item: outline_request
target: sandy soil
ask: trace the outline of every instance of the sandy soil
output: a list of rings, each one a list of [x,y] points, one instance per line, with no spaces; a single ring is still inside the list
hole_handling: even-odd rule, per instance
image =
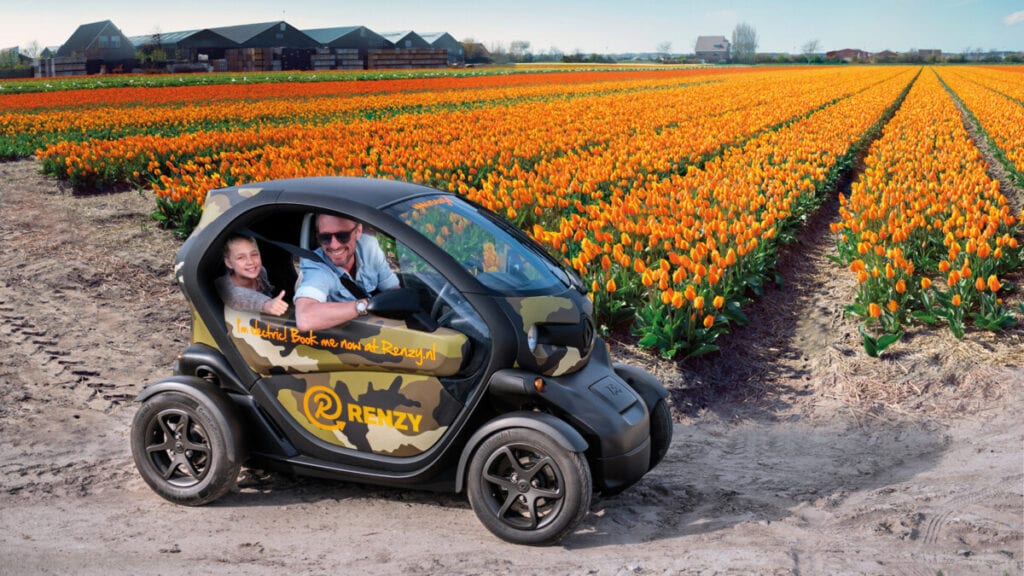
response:
[[[173,574],[184,568],[196,574],[788,574],[1022,574],[1024,564],[1024,329],[998,335],[971,332],[960,342],[945,331],[913,329],[880,360],[862,352],[854,321],[841,314],[854,286],[826,257],[831,245],[827,227],[836,206],[826,205],[779,263],[785,282],[747,309],[751,322],[721,340],[724,353],[680,364],[661,363],[621,342],[614,345],[618,358],[643,364],[659,374],[671,389],[676,421],[674,445],[662,464],[635,487],[614,498],[597,498],[578,530],[557,547],[527,548],[501,543],[480,525],[462,496],[411,492],[287,477],[243,469],[238,489],[213,505],[192,509],[169,504],[150,491],[134,470],[128,447],[128,426],[136,408],[130,400],[144,385],[170,374],[170,364],[187,339],[185,304],[172,281],[171,261],[179,243],[148,220],[153,198],[136,192],[83,197],[72,194],[27,161],[0,164],[0,549],[0,574]]]

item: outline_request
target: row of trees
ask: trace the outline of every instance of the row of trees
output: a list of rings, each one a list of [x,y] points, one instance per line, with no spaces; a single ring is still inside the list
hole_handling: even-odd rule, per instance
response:
[[[32,64],[33,58],[38,51],[37,47],[32,46],[27,49],[20,49],[16,47],[4,49],[0,49],[0,78],[7,78],[28,77],[32,77]],[[27,53],[31,50],[31,54]]]
[[[822,46],[820,39],[807,40],[800,48],[800,54],[761,54],[757,52],[759,38],[756,29],[748,23],[739,23],[732,32],[729,62],[751,64],[836,63],[842,60],[829,58],[821,52]],[[490,46],[491,62],[500,63],[545,61],[578,62],[614,62],[610,55],[574,53],[564,53],[556,47],[537,53],[532,52],[530,41],[512,41],[507,48],[499,42]],[[979,48],[966,48],[962,54],[928,55],[915,50],[900,54],[889,52],[872,56],[862,61],[878,63],[929,63],[1002,62],[1017,63],[1024,62],[1024,54],[1004,55],[994,51],[984,52]],[[658,44],[652,56],[662,62],[685,63],[686,57],[672,54],[672,43],[667,41]]]
[[[507,48],[501,43],[492,44],[489,48],[491,61],[498,64],[516,62],[552,61],[573,62],[615,62],[611,56],[598,54],[585,54],[578,50],[572,53],[567,54],[555,47],[536,54],[531,51],[531,43],[527,41],[512,41]],[[748,24],[742,22],[734,30],[732,36],[732,61],[742,63],[754,63],[757,56],[758,36],[756,30]],[[684,62],[684,58],[671,55],[672,42],[663,42],[657,45],[655,56],[662,62]],[[470,39],[462,42],[474,42]]]

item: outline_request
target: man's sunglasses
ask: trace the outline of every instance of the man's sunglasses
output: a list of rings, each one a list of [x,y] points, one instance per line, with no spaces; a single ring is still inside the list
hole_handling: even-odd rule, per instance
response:
[[[322,245],[329,245],[332,237],[336,238],[340,244],[344,244],[350,241],[353,233],[358,227],[358,225],[347,231],[341,231],[330,233],[317,233],[317,241]]]

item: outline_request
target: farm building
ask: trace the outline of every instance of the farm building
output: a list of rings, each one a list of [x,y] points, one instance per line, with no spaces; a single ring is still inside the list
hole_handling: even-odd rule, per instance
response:
[[[492,59],[490,54],[486,47],[481,43],[477,42],[462,42],[464,56],[466,64],[484,64],[492,62]]]
[[[917,55],[922,59],[928,61],[940,61],[942,58],[942,49],[917,49]]]
[[[443,49],[434,49],[420,36],[413,31],[402,31],[398,32],[380,33],[389,43],[389,47],[377,50],[367,50],[367,68],[431,68],[446,67],[448,63],[447,51]]]
[[[362,49],[360,50],[389,48],[391,45],[388,40],[364,26],[346,26],[340,27],[314,29],[310,30],[303,30],[303,32],[318,42],[319,46],[331,48]]]
[[[462,43],[458,41],[447,32],[421,33],[420,36],[429,43],[432,48],[437,49],[443,49],[447,50],[448,60],[449,65],[461,64],[465,62],[465,55]]]
[[[228,38],[209,29],[159,33],[147,35],[130,37],[131,42],[139,49],[154,48],[162,49],[170,60],[198,61],[200,55],[205,55],[207,59],[223,59],[228,48],[238,47],[236,43]]]
[[[387,47],[398,49],[430,49],[431,47],[429,43],[413,31],[407,29],[406,31],[386,32],[380,34],[390,43]]]
[[[126,37],[109,20],[80,26],[73,36],[56,52],[59,58],[43,59],[37,71],[37,76],[73,75],[138,69],[142,57],[146,67],[166,66],[171,71],[202,70],[248,72],[285,70],[446,67],[451,50],[453,63],[462,61],[463,47],[447,33],[432,34],[436,47],[414,32],[406,31],[381,35],[363,26],[323,28],[304,31],[282,21],[190,30]]]
[[[887,63],[895,62],[899,56],[897,53],[889,50],[883,50],[883,51],[873,54],[872,58],[874,62]]]
[[[238,48],[275,48],[279,47],[298,48],[315,48],[319,46],[318,42],[300,30],[284,21],[270,22],[211,28],[210,30],[234,42]]]
[[[283,21],[211,28],[211,31],[234,42],[235,46],[225,50],[226,70],[249,72],[287,70],[310,70],[312,66],[311,56],[320,45],[317,41],[298,29]]]
[[[390,46],[390,42],[382,36],[363,26],[346,26],[339,27],[304,30],[306,34],[318,42],[321,47],[312,57],[312,69],[317,70],[346,69],[366,69],[367,50],[380,50]]]
[[[729,61],[731,45],[730,41],[723,36],[699,36],[695,46],[695,56],[700,60],[707,63],[717,63]]]
[[[58,49],[56,56],[51,62],[41,62],[41,70],[52,72],[44,75],[64,75],[93,74],[107,71],[130,70],[135,66],[135,48],[129,39],[109,20],[80,25],[69,39]]]
[[[850,62],[859,61],[865,61],[871,57],[870,53],[859,49],[843,49],[839,50],[826,52],[826,58],[830,60]]]

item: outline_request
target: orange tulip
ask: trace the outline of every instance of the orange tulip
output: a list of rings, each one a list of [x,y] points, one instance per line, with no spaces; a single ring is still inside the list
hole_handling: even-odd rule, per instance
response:
[[[671,300],[672,306],[678,309],[682,307],[685,301],[682,292],[676,291],[672,296]]]
[[[994,293],[998,292],[1001,288],[1001,285],[996,275],[989,275],[987,282],[987,286],[990,291]]]

